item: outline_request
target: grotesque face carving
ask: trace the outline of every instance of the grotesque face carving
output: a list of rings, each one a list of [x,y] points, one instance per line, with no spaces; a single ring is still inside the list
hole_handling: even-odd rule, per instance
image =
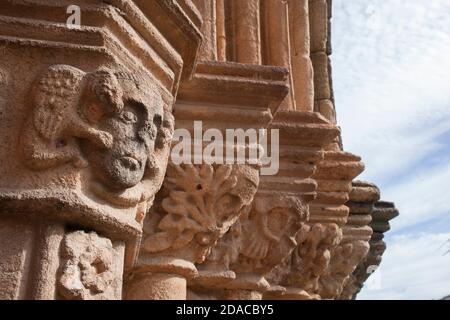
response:
[[[32,170],[47,170],[61,166],[71,165],[82,172],[85,177],[82,181],[84,190],[88,190],[104,200],[122,207],[132,207],[138,203],[150,200],[160,187],[163,179],[173,128],[173,118],[169,110],[164,111],[164,104],[160,95],[151,82],[127,72],[103,67],[89,73],[68,65],[52,65],[36,79],[32,89],[33,100],[32,111],[24,126],[20,149],[25,165]]]
[[[142,105],[133,101],[130,101],[125,103],[122,111],[116,114],[106,115],[99,120],[98,129],[110,133],[113,138],[113,143],[111,148],[99,148],[88,140],[82,144],[82,149],[91,165],[96,176],[101,182],[113,189],[124,189],[134,186],[142,180],[149,154],[153,151],[156,132],[155,126],[150,126],[148,131],[144,129],[145,122],[143,119],[147,117],[147,109]]]
[[[101,70],[91,76],[87,85],[85,103],[81,108],[84,115],[98,130],[110,134],[112,138],[112,145],[100,147],[94,141],[87,139],[82,141],[81,146],[82,151],[90,164],[95,178],[109,189],[117,191],[133,187],[143,179],[147,169],[151,172],[154,161],[153,156],[157,134],[162,124],[163,110],[161,98],[157,95],[145,94],[141,91],[137,81],[125,74],[116,74]]]
[[[249,214],[241,217],[240,222],[242,226],[242,230],[240,242],[240,254],[237,260],[232,265],[233,270],[239,272],[249,272],[249,270],[265,273],[269,272],[283,261],[287,257],[288,257],[296,245],[295,236],[300,229],[307,216],[307,211],[305,206],[299,198],[295,196],[278,195],[274,193],[269,195],[265,194],[263,196],[257,195],[253,203],[253,207]]]

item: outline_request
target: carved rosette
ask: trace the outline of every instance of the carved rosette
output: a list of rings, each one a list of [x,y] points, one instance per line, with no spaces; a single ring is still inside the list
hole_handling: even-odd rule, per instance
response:
[[[95,232],[87,233],[83,231],[77,231],[68,234],[64,237],[61,250],[61,260],[60,275],[58,281],[58,286],[61,297],[72,300],[101,300],[116,299],[121,296],[122,284],[121,275],[123,271],[123,264],[120,259],[123,254],[124,245],[113,245],[110,239],[98,236]]]

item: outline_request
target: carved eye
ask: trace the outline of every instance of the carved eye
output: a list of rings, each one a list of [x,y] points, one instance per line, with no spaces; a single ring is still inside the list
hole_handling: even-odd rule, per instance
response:
[[[137,115],[130,111],[124,111],[121,116],[122,120],[127,123],[136,123],[137,121]]]
[[[153,119],[153,123],[155,124],[157,128],[160,128],[162,125],[162,116],[158,114],[156,114]]]
[[[210,244],[211,243],[213,239],[212,239],[211,235],[208,234],[203,232],[199,232],[201,233],[196,234],[195,238],[196,238],[198,244],[205,246]]]

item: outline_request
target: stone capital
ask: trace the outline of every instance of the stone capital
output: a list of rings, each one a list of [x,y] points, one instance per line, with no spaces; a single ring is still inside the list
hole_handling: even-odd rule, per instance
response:
[[[371,217],[371,221],[369,225],[373,232],[369,242],[370,249],[366,257],[362,259],[347,281],[343,290],[338,299],[355,299],[356,296],[365,284],[365,283],[377,269],[381,265],[382,256],[386,249],[386,244],[383,240],[385,231],[386,233],[390,228],[389,221],[397,217],[399,213],[392,202],[378,201],[372,204]],[[372,285],[376,286],[380,285],[376,278]]]
[[[349,196],[349,200],[346,204],[349,209],[349,215],[346,223],[342,228],[342,232],[343,236],[341,242],[331,250],[330,262],[326,271],[320,279],[320,284],[319,293],[323,299],[338,299],[351,278],[351,275],[363,258],[365,258],[369,250],[369,241],[373,232],[369,225],[371,221],[371,214],[374,208],[375,202],[379,200],[380,195],[379,190],[375,185],[366,182],[354,181]]]
[[[0,62],[2,122],[4,126],[0,130],[3,148],[0,154],[0,189],[1,223],[9,224],[10,219],[15,220],[36,237],[52,243],[53,253],[41,248],[38,243],[21,249],[25,252],[41,252],[59,258],[57,242],[53,243],[40,228],[46,224],[54,225],[55,230],[62,230],[61,245],[74,242],[70,239],[73,232],[90,231],[86,247],[105,252],[111,251],[111,257],[101,256],[100,260],[114,260],[115,276],[121,279],[123,269],[131,269],[136,260],[142,233],[142,221],[163,181],[174,127],[173,106],[180,80],[189,78],[196,63],[197,50],[201,41],[201,35],[198,28],[202,21],[189,8],[176,1],[155,2],[124,0],[70,2],[80,9],[81,25],[68,24],[67,2],[30,1],[11,1],[2,3],[0,13],[0,43],[2,58]],[[39,278],[37,289],[19,289],[13,285],[7,288],[12,292],[23,292],[27,298],[55,298],[51,292],[52,280],[46,281],[39,266],[35,276]],[[89,298],[90,294],[80,291],[73,298]],[[121,289],[112,294],[107,294],[108,298],[121,298]],[[36,292],[47,285],[49,294],[41,295]],[[69,262],[64,262],[65,270],[73,270]],[[101,290],[82,281],[85,287]],[[28,226],[26,220],[35,221],[34,226]],[[82,248],[73,255],[84,255]],[[123,255],[118,258],[110,258],[116,254]]]

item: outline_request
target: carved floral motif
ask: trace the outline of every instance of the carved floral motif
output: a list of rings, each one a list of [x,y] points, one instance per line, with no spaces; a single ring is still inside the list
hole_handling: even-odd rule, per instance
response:
[[[87,233],[83,231],[76,231],[66,235],[63,241],[61,251],[61,261],[60,276],[58,280],[59,293],[66,299],[80,299],[84,300],[97,299],[112,299],[117,298],[116,288],[121,289],[117,279],[121,279],[121,270],[117,270],[116,264],[120,261],[120,257],[115,251],[111,240],[99,236],[94,232]]]
[[[205,262],[198,266],[201,275],[194,281],[197,286],[192,288],[193,290],[210,287],[218,289],[226,287],[232,289],[247,287],[254,290],[263,290],[269,286],[264,276],[290,256],[297,243],[295,237],[307,216],[307,208],[297,197],[278,194],[261,196],[257,195],[253,202],[251,210],[246,210],[241,216],[238,222],[232,226],[228,232],[222,237],[211,251]]]
[[[161,206],[156,206],[144,225],[144,231],[147,235],[143,244],[143,250],[148,253],[177,252],[188,260],[194,262],[201,263],[216,244],[218,239],[222,237],[239,218],[242,213],[248,209],[259,182],[257,170],[248,166],[238,165],[204,165],[170,165],[168,169],[163,192],[166,196],[161,202]]]

